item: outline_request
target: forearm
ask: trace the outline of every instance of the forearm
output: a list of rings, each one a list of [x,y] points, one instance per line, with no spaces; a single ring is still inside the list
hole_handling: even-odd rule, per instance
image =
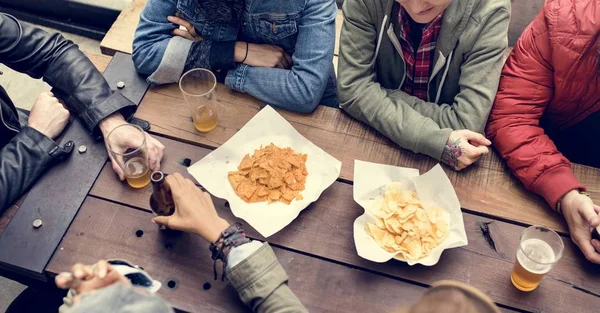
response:
[[[297,25],[298,30],[293,54],[289,51],[292,58],[292,64],[290,69],[251,67],[244,64],[238,65],[235,70],[230,70],[225,81],[226,85],[235,90],[247,93],[269,104],[286,109],[305,113],[312,112],[319,103],[326,89],[333,67],[332,63],[334,50],[335,36],[335,21],[337,9],[334,1],[324,0],[308,0]]]
[[[494,129],[493,133],[488,132],[493,139],[494,147],[507,162],[508,166],[512,172],[527,189],[541,195],[554,209],[561,197],[569,191],[575,189],[584,189],[583,185],[578,181],[573,172],[569,160],[560,153],[552,141],[539,126],[524,126],[527,114],[513,117],[507,116],[503,118],[493,117],[490,127]],[[502,128],[495,128],[501,124]]]
[[[234,56],[240,54],[240,45],[233,41],[229,41],[219,42],[207,40],[201,40],[193,43],[187,56],[183,72],[186,72],[192,69],[199,68],[211,69],[213,72],[220,71],[227,71],[235,67]]]
[[[287,283],[288,279],[283,269],[277,260],[273,251],[268,244],[261,244],[257,242],[254,242],[241,246],[235,249],[241,249],[246,246],[247,251],[255,250],[252,253],[227,271],[227,279],[236,290],[241,300],[255,312],[264,313],[303,312],[307,311],[289,287]],[[235,256],[230,254],[230,260]],[[229,253],[234,253],[234,249]]]
[[[113,92],[101,74],[84,54],[72,42],[67,40],[57,33],[51,35],[40,29],[19,22],[15,19],[1,14],[0,19],[0,32],[4,35],[0,36],[0,60],[13,69],[26,73],[37,78],[41,77],[53,87],[53,91],[64,100],[66,105],[79,116],[90,132],[95,130],[100,120],[118,111],[127,116],[133,113],[135,105],[121,95]]]
[[[291,70],[275,68],[253,67],[243,64],[238,65],[236,69],[228,72],[225,83],[229,88],[242,92],[247,93],[260,100],[274,106],[288,110],[306,113],[311,112],[315,109],[322,97],[326,87],[329,71],[325,71],[332,65],[330,61],[325,67],[302,70],[292,69]]]
[[[39,176],[45,172],[48,167],[52,164],[53,158],[50,153],[58,147],[55,142],[45,136],[32,128],[25,127],[5,146],[0,151],[0,212],[4,210],[11,205],[25,192],[33,185]]]
[[[438,160],[440,160],[444,146],[447,141],[452,130],[450,129],[443,129],[430,119],[423,116],[398,99],[387,98],[377,83],[363,91],[356,91],[360,95],[355,99],[342,104],[342,108],[352,116],[368,124],[392,140],[400,146],[411,151],[428,155]],[[382,94],[377,96],[380,91]]]
[[[456,96],[454,103],[450,104],[444,103],[440,104],[424,101],[416,97],[410,95],[400,90],[387,90],[391,99],[404,102],[417,112],[423,116],[431,119],[441,128],[446,128],[454,130],[458,130],[465,129],[480,133],[483,133],[486,122],[493,103],[493,97],[490,96],[496,92],[490,88],[485,89],[489,90],[488,96],[482,97],[469,97],[470,91],[463,91]],[[497,76],[501,75],[498,70]],[[468,103],[468,105],[461,104],[459,103]]]

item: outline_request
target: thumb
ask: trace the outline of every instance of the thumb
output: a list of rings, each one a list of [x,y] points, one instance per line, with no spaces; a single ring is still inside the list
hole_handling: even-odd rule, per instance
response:
[[[464,135],[465,139],[470,140],[468,141],[473,141],[481,145],[487,146],[491,145],[491,141],[486,138],[481,134],[471,131],[467,131]]]
[[[599,226],[600,224],[600,216],[595,212],[594,207],[593,205],[589,205],[585,204],[579,211],[580,214],[583,219],[588,223],[590,227],[595,228]]]
[[[160,225],[167,226],[168,228],[169,221],[171,217],[172,216],[157,216],[152,219],[153,224],[154,223]]]

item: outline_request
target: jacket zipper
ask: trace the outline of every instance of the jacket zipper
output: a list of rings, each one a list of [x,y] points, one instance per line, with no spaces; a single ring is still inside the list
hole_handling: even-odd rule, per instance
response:
[[[401,82],[398,88],[399,91],[402,87],[404,83],[406,76],[406,63],[404,59],[403,55],[399,41],[394,32],[391,23],[388,29],[387,34],[396,50],[399,55],[400,55],[404,69],[404,74],[402,78]]]
[[[446,65],[445,63],[446,68],[444,71],[442,78],[438,87],[438,91],[437,91],[435,103],[437,104],[441,95],[441,92],[447,76],[449,69],[450,64],[453,56],[453,51],[451,51],[446,61]],[[428,84],[428,89],[429,87],[429,82]]]

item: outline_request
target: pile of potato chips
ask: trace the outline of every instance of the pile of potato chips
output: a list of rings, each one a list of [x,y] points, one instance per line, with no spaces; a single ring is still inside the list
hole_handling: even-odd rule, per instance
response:
[[[404,190],[400,183],[390,183],[384,193],[384,198],[375,200],[369,210],[377,219],[376,223],[366,223],[365,228],[366,232],[385,250],[392,253],[400,252],[405,260],[415,261],[427,256],[432,249],[441,243],[448,233],[449,228],[448,217],[440,207],[429,207],[425,208],[417,196],[416,192]]]
[[[305,188],[305,184],[308,173],[306,167],[307,154],[303,154],[297,153],[289,147],[283,149],[278,147],[271,143],[269,146],[256,150],[251,157],[248,153],[243,159],[238,167],[238,171],[228,173],[228,178],[236,193],[245,201],[249,203],[267,201],[270,203],[277,201],[290,204],[293,199],[302,200],[303,198],[301,193]]]

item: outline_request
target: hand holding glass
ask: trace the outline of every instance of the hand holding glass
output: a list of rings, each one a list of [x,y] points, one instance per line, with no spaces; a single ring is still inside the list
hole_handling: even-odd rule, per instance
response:
[[[107,146],[114,160],[121,168],[129,185],[134,188],[142,188],[146,186],[150,183],[150,179],[151,171],[148,164],[148,158],[145,133],[139,126],[130,124],[123,124],[113,129],[109,134],[107,138]]]

